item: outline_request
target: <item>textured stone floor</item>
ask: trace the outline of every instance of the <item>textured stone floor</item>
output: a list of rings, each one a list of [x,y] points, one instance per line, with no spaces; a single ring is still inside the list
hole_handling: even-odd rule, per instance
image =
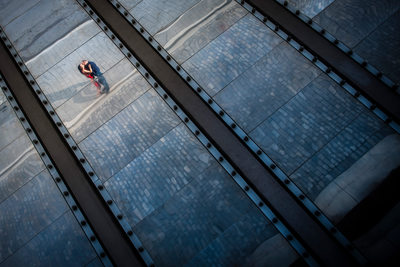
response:
[[[111,41],[74,1],[39,1],[28,8],[23,5],[19,8],[4,0],[0,0],[6,11],[13,9],[13,16],[9,15],[2,25],[19,52],[23,55],[28,67],[36,78],[38,83],[103,183],[157,265],[193,265],[203,264],[229,266],[233,263],[242,264],[261,260],[272,265],[280,264],[288,265],[297,259],[297,255],[288,243],[250,200],[154,90]],[[216,7],[210,6],[213,1],[164,1],[143,1],[136,5],[131,4],[134,12],[143,18],[143,22],[155,33],[170,25],[169,30],[157,37],[161,39],[180,29],[180,25],[171,25],[183,12],[190,10],[193,5],[200,4],[207,9],[200,16],[216,8],[220,15],[211,17],[203,23],[208,27],[205,34],[211,34],[211,40],[247,13],[230,1],[219,1]],[[95,87],[89,80],[78,72],[77,66],[83,58],[93,61],[100,67],[110,87],[110,93],[97,96]],[[196,44],[193,48],[184,53],[177,48],[176,53],[185,60],[208,43],[197,44],[197,39],[189,39],[187,43]],[[26,27],[20,27],[21,23],[34,25],[35,29],[25,37]],[[155,24],[152,14],[159,12],[160,6],[163,11]],[[253,254],[262,247],[268,255]],[[260,45],[259,50],[269,50],[271,45]],[[48,10],[39,13],[39,7]],[[67,18],[64,14],[72,14],[72,18]],[[247,17],[250,22],[254,19]]]
[[[398,33],[400,29],[400,2],[396,0],[383,0],[379,1],[371,0],[289,0],[289,4],[295,7],[308,16],[312,18],[320,25],[337,38],[351,48],[362,57],[381,71],[394,81],[400,83],[400,36]]]
[[[70,210],[55,183],[51,177],[40,157],[21,125],[8,101],[4,101],[0,106],[0,134],[1,138],[0,159],[0,266],[84,266],[91,263],[95,266],[102,266],[85,234]],[[2,99],[4,95],[0,92]]]

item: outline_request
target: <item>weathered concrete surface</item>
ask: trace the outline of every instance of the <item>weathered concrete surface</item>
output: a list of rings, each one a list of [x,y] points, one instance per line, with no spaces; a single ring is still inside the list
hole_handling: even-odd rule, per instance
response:
[[[101,31],[101,30],[94,21],[90,20],[84,22],[69,32],[63,37],[47,47],[34,57],[29,60],[25,62],[27,66],[31,71],[32,75],[36,78],[38,77],[56,64],[69,54],[82,45]]]
[[[19,52],[19,53],[24,60],[28,60],[35,56],[47,47],[65,35],[70,31],[88,19],[88,15],[81,11],[80,7],[75,1],[63,0],[54,1],[52,0],[42,0],[24,13],[17,17],[5,27],[7,34]],[[18,0],[19,5],[23,6],[25,1]],[[12,15],[16,16],[17,14]]]
[[[320,193],[315,202],[330,219],[335,222],[339,222],[346,214],[376,188],[391,171],[400,165],[400,137],[396,134],[388,136],[381,141],[355,163],[346,171],[334,180]]]
[[[297,255],[286,241],[281,235],[275,235],[261,244],[249,257],[246,261],[245,265],[246,267],[277,266],[289,266],[297,259]]]

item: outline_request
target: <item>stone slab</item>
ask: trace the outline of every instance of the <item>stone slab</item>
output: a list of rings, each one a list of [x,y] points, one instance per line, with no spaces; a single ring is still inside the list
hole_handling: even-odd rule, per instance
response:
[[[143,244],[152,256],[156,265],[167,265],[171,263],[175,265],[182,265],[208,246],[211,242],[221,235],[230,227],[252,209],[257,209],[256,207],[236,184],[232,181],[230,176],[215,162],[212,166],[183,188],[173,197],[162,206],[135,226],[134,230],[142,241]],[[264,223],[268,224],[266,218]]]
[[[187,0],[183,1],[179,0],[143,0],[130,10],[131,14],[136,18],[151,35],[155,35],[158,32],[166,27],[172,23],[180,16],[190,8],[201,0]]]
[[[53,223],[37,235],[13,255],[4,262],[0,266],[5,267],[44,266],[74,266],[78,267],[83,266],[96,257],[95,251],[91,245],[90,242],[84,234],[79,224],[76,220],[71,211],[67,211]]]
[[[99,177],[104,181],[119,171],[135,158],[139,155],[177,125],[179,124],[178,118],[153,89],[151,89],[119,113],[80,143],[80,147]]]
[[[298,255],[283,236],[278,234],[263,242],[261,245],[257,247],[254,251],[248,258],[243,266],[250,267],[275,266],[291,266],[299,256]]]
[[[0,0],[0,24],[3,28],[11,22],[26,12],[40,2],[40,0],[11,0],[13,1],[7,0]]]
[[[101,31],[101,30],[93,20],[89,20],[82,23],[75,28],[70,31],[64,36],[55,42],[51,44],[34,57],[27,61],[25,63],[33,76],[36,78],[38,77],[60,61],[72,52],[78,48]]]
[[[92,83],[88,85],[57,109],[57,113],[68,129],[75,141],[79,143],[94,131],[139,97],[151,87],[144,78],[132,65],[127,59],[124,59],[103,74],[110,88],[109,93],[98,96],[95,85]]]
[[[266,119],[289,100],[305,86],[320,74],[320,71],[311,64],[295,50],[286,43],[282,43],[277,46],[269,53],[217,94],[214,99],[245,131],[250,132]]]
[[[288,0],[289,6],[293,7],[297,10],[299,10],[304,14],[309,17],[312,18],[317,15],[335,1],[336,0]]]
[[[206,149],[202,146],[187,128],[182,124],[180,124],[164,136],[158,141],[105,183],[106,187],[114,199],[127,217],[127,218],[132,227],[163,205],[173,196],[184,187],[203,172],[211,163],[213,159]]]
[[[64,36],[73,29],[88,19],[88,16],[75,1],[61,0],[56,1],[50,0],[41,0],[41,1],[6,26],[5,31],[25,62],[38,54],[47,47]]]
[[[0,151],[0,203],[12,194],[18,189],[34,177],[45,168],[44,164],[33,146],[30,140],[26,135],[22,135],[4,149]]]
[[[20,136],[25,133],[25,132],[21,124],[15,114],[12,108],[8,102],[4,102],[4,103],[0,105],[0,137],[1,135],[0,142],[0,150],[4,149],[5,147],[11,143]]]
[[[400,33],[399,35],[400,27],[400,11],[398,11],[386,21],[378,27],[367,37],[355,47],[354,51],[367,60],[368,62],[381,71],[396,83],[400,83]]]
[[[369,111],[365,110],[335,137],[315,154],[311,157],[289,177],[302,189],[304,193],[314,200],[323,189],[333,180],[349,168],[368,151],[387,135],[393,134],[393,130],[387,126],[373,114]]]
[[[217,93],[250,67],[282,41],[283,40],[279,37],[252,15],[248,14],[237,22],[233,26],[218,37],[184,63],[183,66],[188,73],[212,96]]]
[[[77,67],[83,59],[95,62],[100,69],[101,72],[105,72],[125,57],[104,32],[101,32],[94,37],[47,71],[37,79],[38,84],[46,95],[53,106],[56,108],[73,96],[90,83],[90,79],[80,73]]]
[[[155,35],[155,39],[172,55],[177,62],[181,64],[225,31],[241,18],[247,14],[247,11],[236,2],[232,0],[202,0],[195,5],[166,28]]]
[[[285,172],[290,174],[311,156],[318,151],[333,138],[353,120],[363,109],[362,105],[356,101],[346,92],[326,75],[322,74],[310,83],[289,101],[249,134],[253,139]],[[294,85],[302,84],[295,79],[290,79]],[[269,106],[269,101],[265,105]]]
[[[0,244],[0,262],[5,259],[20,248],[32,238],[44,229],[63,214],[68,208],[61,194],[47,170],[44,170],[29,182],[0,204],[0,240],[3,240]]]
[[[348,46],[352,48],[356,46],[359,42],[370,34],[378,26],[395,12],[400,9],[400,1],[396,0],[385,0],[381,1],[369,0],[336,0],[331,5],[314,18],[315,22],[324,28],[338,39],[343,42]]]
[[[272,224],[268,222],[264,216],[255,208],[251,210],[221,234],[204,249],[188,262],[185,266],[211,266],[215,265],[226,266],[243,266],[247,260],[258,247],[269,239],[277,234],[277,231]],[[273,266],[278,263],[276,261],[266,260],[264,256],[265,266]],[[271,246],[275,248],[278,246],[277,242],[272,242]],[[265,249],[263,253],[267,254],[269,250]],[[278,265],[283,266],[281,261]]]

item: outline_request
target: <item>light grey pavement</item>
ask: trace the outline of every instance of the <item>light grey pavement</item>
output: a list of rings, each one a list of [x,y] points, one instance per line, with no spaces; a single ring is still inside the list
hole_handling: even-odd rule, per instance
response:
[[[291,247],[253,203],[182,122],[104,33],[93,23],[75,1],[51,2],[43,0],[38,3],[41,8],[60,12],[52,12],[52,17],[57,23],[54,27],[59,29],[59,34],[53,35],[52,31],[44,21],[48,11],[40,12],[35,8],[23,9],[24,14],[6,25],[5,30],[20,53],[26,53],[27,66],[35,75],[38,84],[46,95],[93,168],[132,227],[157,265],[192,264],[209,260],[208,264],[221,264],[227,266],[233,262],[244,263],[250,260],[254,251],[262,245],[266,252],[266,245],[279,248],[276,253],[270,253],[263,258],[264,262],[275,263],[283,259],[282,264],[288,265],[296,260],[298,256]],[[133,9],[148,22],[148,27],[153,27],[155,32],[168,25],[199,1],[185,1],[177,10],[174,1],[164,1],[158,6],[145,1]],[[110,86],[110,93],[97,96],[95,87],[87,78],[79,73],[77,66],[83,58],[93,61],[99,66]],[[226,20],[222,13],[218,18],[222,19],[221,24],[212,24],[208,32],[216,36],[215,27],[221,32],[246,13],[231,2],[225,5],[221,2],[222,11],[232,14],[233,18]],[[41,35],[47,36],[43,45],[35,44],[38,49],[24,52],[31,41],[20,37],[24,32],[24,28],[19,29],[16,22],[35,25],[35,31],[30,33],[33,40],[42,40]],[[160,7],[168,12],[161,13],[156,24],[148,15]],[[64,17],[69,12],[73,14],[74,20]],[[222,249],[214,250],[215,245]],[[289,253],[290,257],[284,258]]]
[[[0,152],[0,266],[48,266],[52,265],[63,266],[84,266],[97,258],[94,250],[77,221],[68,207],[60,192],[40,158],[38,153],[27,136],[7,100],[0,105],[0,139],[3,143]],[[102,266],[101,262],[96,266]],[[5,96],[0,91],[0,95]]]

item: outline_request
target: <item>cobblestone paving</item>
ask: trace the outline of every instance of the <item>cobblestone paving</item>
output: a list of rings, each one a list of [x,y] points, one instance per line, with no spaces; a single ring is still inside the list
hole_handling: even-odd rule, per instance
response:
[[[251,132],[251,136],[279,165],[286,173],[290,174],[304,162],[334,137],[355,118],[362,109],[361,104],[357,103],[353,98],[329,78],[324,74],[322,74],[308,85],[281,108],[253,131]]]
[[[184,63],[183,66],[210,95],[214,95],[245,71],[282,41],[278,36],[266,27],[252,15],[248,14],[236,23],[230,28]]]
[[[346,170],[381,140],[386,136],[394,132],[375,116],[368,111],[364,109],[357,118],[353,121],[326,145],[314,155],[303,165],[290,176],[294,181],[311,199],[315,199],[322,190],[335,178]]]
[[[156,142],[179,123],[178,118],[153,89],[151,89],[118,114],[81,142],[80,146],[83,152],[86,156],[100,178],[104,181],[116,173],[146,149]]]
[[[95,258],[97,258],[93,249],[85,236],[83,235],[82,230],[70,211],[68,211],[48,227],[37,235],[25,246],[18,250],[15,254],[0,265],[5,267],[30,266],[84,266]]]
[[[217,265],[224,261],[228,262],[227,258],[233,253],[234,247],[241,246],[246,246],[240,258],[245,258],[244,251],[248,252],[259,243],[276,233],[276,229],[268,229],[269,222],[255,209],[257,209],[244,194],[237,185],[235,185],[225,171],[214,162],[210,167],[190,182],[160,208],[156,210],[135,226],[135,230],[145,245],[154,256],[155,263],[162,266],[174,264],[176,266],[182,265],[188,262],[200,252],[210,246],[217,246],[217,242],[222,242],[228,246],[215,252],[209,260]],[[245,239],[231,237],[229,227],[242,229],[244,223],[242,218],[250,212],[255,222],[248,222],[250,236]],[[258,234],[263,228],[267,230],[262,235]],[[252,239],[248,243],[244,241]]]
[[[295,8],[300,11],[304,14],[311,18],[312,18],[318,14],[323,10],[328,7],[331,3],[335,1],[336,0],[289,0],[288,2],[290,6]]]
[[[295,50],[286,43],[281,43],[249,69],[216,95],[214,98],[221,107],[230,114],[235,121],[248,132],[252,130],[272,114],[311,81],[320,74],[320,71],[307,61]]]

